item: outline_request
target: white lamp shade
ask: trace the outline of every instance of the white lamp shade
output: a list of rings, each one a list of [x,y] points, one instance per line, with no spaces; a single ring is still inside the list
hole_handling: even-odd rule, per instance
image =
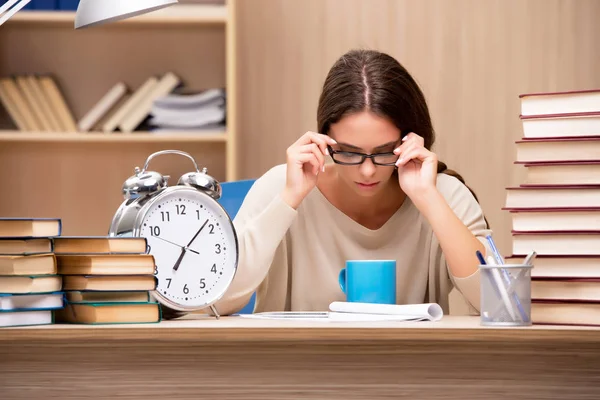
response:
[[[177,0],[80,0],[76,14],[75,21],[75,29],[93,26],[105,23],[113,22],[157,10],[177,3]]]

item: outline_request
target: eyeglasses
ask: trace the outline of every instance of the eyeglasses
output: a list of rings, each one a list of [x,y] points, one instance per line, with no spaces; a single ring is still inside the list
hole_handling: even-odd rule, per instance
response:
[[[358,165],[363,163],[369,157],[375,165],[390,166],[394,166],[399,157],[399,156],[391,152],[369,154],[354,152],[334,150],[328,145],[327,147],[332,158],[335,163],[343,165]]]

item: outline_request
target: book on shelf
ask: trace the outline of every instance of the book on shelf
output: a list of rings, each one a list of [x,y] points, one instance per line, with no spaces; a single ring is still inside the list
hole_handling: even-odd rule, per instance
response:
[[[33,75],[20,75],[0,78],[0,100],[18,130],[22,131],[43,132],[59,131],[70,132],[75,132],[77,129],[74,118],[68,106],[64,96],[54,78],[49,75]]]
[[[2,129],[11,129],[14,125],[17,130],[25,132],[96,132],[125,134],[140,131],[156,133],[173,132],[194,133],[223,131],[225,124],[225,90],[221,88],[211,88],[196,90],[185,87],[183,80],[173,72],[167,70],[165,74],[148,76],[138,87],[130,88],[126,82],[120,81],[106,88],[106,90],[81,118],[76,119],[57,83],[55,77],[47,74],[29,74],[4,77],[0,78],[0,102],[6,115],[3,119]]]
[[[25,10],[48,11],[76,11],[80,0],[32,0],[22,9]]]
[[[150,113],[151,116],[148,122],[151,131],[158,133],[166,131],[200,131],[219,130],[223,128],[226,120],[226,94],[224,88],[215,88],[199,91],[191,91],[179,90],[165,96],[160,97],[154,100]]]
[[[600,325],[600,289],[600,90],[582,90],[578,91],[524,94],[520,96],[523,137],[515,142],[516,152],[515,164],[525,168],[525,179],[520,185],[506,188],[505,210],[511,216],[512,255],[506,259],[512,263],[522,262],[527,254],[534,250],[537,254],[531,274],[531,321],[538,324]]]
[[[108,90],[86,114],[77,122],[79,132],[88,132],[98,124],[104,116],[108,114],[119,105],[121,101],[128,93],[128,86],[123,82],[118,82]]]
[[[62,308],[64,304],[64,293],[62,289],[62,277],[58,274],[57,261],[53,251],[53,239],[61,234],[62,226],[61,220],[57,218],[0,218],[0,327],[37,325],[54,323],[53,311]]]

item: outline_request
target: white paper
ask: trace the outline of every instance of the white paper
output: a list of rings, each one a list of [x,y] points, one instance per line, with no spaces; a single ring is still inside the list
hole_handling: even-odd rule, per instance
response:
[[[265,312],[250,314],[241,314],[240,316],[246,318],[261,319],[314,321],[325,322],[350,322],[373,321],[437,321],[441,319],[443,315],[443,311],[439,305],[435,303],[396,305],[364,303],[334,302],[330,304],[330,311],[317,312],[313,311],[299,312],[295,311],[291,312]]]

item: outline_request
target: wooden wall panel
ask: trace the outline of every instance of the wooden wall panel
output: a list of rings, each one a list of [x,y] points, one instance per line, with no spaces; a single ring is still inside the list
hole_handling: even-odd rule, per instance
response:
[[[351,48],[372,48],[388,52],[405,65],[421,85],[428,100],[437,134],[434,150],[450,167],[459,171],[478,195],[494,231],[501,251],[510,254],[510,218],[504,210],[505,187],[521,182],[523,170],[514,165],[514,143],[521,135],[519,94],[524,92],[581,89],[600,86],[600,24],[595,23],[600,11],[600,2],[593,0],[375,0],[238,0],[238,38],[240,178],[258,177],[272,166],[285,161],[285,148],[305,131],[316,129],[316,107],[322,83],[329,68],[338,57]]]

